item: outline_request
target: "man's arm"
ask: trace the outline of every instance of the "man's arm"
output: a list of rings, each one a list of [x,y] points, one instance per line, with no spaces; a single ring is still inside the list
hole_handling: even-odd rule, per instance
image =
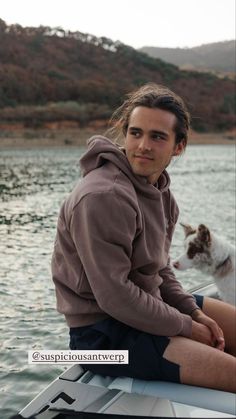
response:
[[[192,315],[193,311],[199,308],[193,296],[185,291],[180,283],[177,279],[170,265],[170,258],[166,267],[159,272],[159,273],[163,280],[163,282],[160,287],[162,297],[167,303],[176,308],[181,312],[187,314]]]
[[[136,233],[136,214],[135,209],[121,197],[110,191],[105,193],[94,193],[86,195],[75,208],[70,226],[71,234],[91,288],[98,304],[102,310],[118,320],[140,330],[151,333],[169,336],[181,335],[190,336],[192,323],[190,316],[180,313],[177,309],[154,297],[133,283],[129,278],[131,267],[131,261],[133,241]]]

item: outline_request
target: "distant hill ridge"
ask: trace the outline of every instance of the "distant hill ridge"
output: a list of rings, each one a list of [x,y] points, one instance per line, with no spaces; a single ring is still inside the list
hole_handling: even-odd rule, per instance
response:
[[[66,31],[61,28],[39,27],[23,27],[17,24],[13,25],[8,25],[0,18],[0,123],[22,122],[28,126],[37,127],[49,122],[66,120],[85,125],[93,120],[109,119],[113,110],[121,103],[128,92],[147,82],[156,82],[167,86],[184,98],[192,115],[192,126],[197,130],[207,131],[231,129],[235,124],[235,83],[227,78],[220,79],[211,74],[203,74],[192,71],[180,71],[177,66],[151,57],[131,47],[104,37],[99,38],[89,34]]]
[[[227,41],[212,43],[190,48],[166,48],[149,46],[145,46],[138,51],[144,52],[153,57],[158,58],[178,66],[182,69],[190,69],[219,72],[220,73],[234,73],[236,70],[235,41],[231,40]]]

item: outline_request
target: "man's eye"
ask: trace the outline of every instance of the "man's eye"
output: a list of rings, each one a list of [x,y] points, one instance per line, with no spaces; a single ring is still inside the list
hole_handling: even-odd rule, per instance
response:
[[[153,134],[151,138],[153,138],[151,139],[155,141],[164,140],[164,137],[160,136],[162,135],[157,134]]]
[[[130,134],[136,138],[139,138],[140,136],[140,132],[136,131],[131,131],[131,133]]]

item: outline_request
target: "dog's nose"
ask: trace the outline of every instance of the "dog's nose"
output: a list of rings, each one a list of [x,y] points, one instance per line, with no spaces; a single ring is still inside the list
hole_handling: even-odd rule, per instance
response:
[[[177,270],[179,267],[179,262],[178,261],[175,261],[174,260],[173,265]]]

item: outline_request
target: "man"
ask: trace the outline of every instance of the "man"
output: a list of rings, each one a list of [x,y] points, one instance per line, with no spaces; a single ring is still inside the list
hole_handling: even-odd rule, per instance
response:
[[[124,138],[124,148],[120,147],[103,136],[93,137],[88,143],[88,150],[80,161],[83,178],[65,201],[60,212],[52,264],[53,279],[55,283],[58,310],[65,315],[70,331],[70,349],[129,349],[129,365],[91,365],[87,367],[96,373],[115,376],[123,375],[145,379],[155,379],[179,382],[236,392],[236,362],[235,357],[223,351],[225,347],[228,352],[235,353],[235,308],[222,302],[198,296],[194,297],[184,291],[172,272],[169,261],[169,250],[175,225],[178,217],[178,207],[169,189],[170,180],[166,168],[173,157],[181,154],[186,147],[189,128],[189,115],[182,100],[169,89],[153,84],[147,84],[129,95],[127,99],[114,114],[111,133]]]

